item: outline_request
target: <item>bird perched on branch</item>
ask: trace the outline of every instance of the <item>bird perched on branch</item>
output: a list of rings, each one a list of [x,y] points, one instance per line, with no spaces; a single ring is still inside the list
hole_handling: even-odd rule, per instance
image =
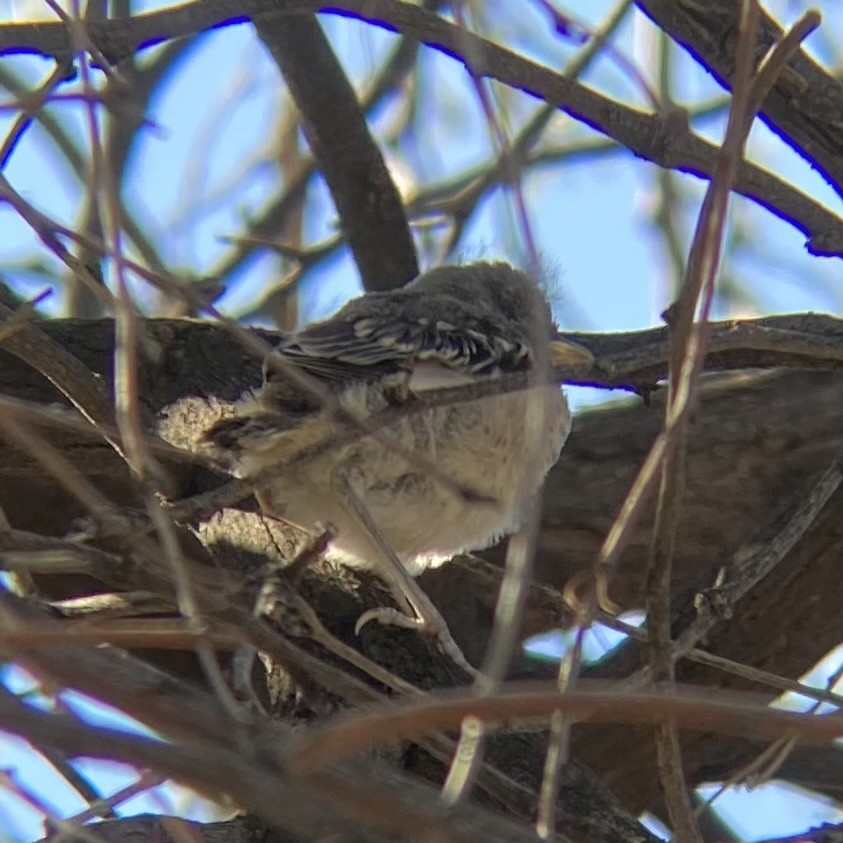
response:
[[[546,296],[528,276],[503,263],[481,263],[432,269],[402,289],[362,295],[331,316],[287,336],[264,364],[264,386],[241,402],[236,417],[217,423],[204,438],[244,478],[256,477],[256,496],[264,512],[311,531],[329,523],[335,531],[334,550],[346,563],[374,570],[388,580],[407,611],[376,610],[361,617],[429,628],[452,655],[451,640],[443,621],[413,577],[465,550],[481,549],[518,526],[570,432],[570,414],[562,389],[547,380],[550,365],[590,363],[592,356],[580,346],[554,341],[554,326]],[[425,404],[431,390],[487,383],[516,372],[524,372],[538,384],[522,390],[487,394],[475,400]]]

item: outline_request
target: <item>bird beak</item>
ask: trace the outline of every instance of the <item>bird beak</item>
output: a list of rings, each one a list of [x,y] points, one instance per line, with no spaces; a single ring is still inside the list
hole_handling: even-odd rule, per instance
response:
[[[548,360],[551,366],[590,366],[594,361],[594,355],[587,349],[583,346],[568,340],[558,340],[550,342],[549,347]]]

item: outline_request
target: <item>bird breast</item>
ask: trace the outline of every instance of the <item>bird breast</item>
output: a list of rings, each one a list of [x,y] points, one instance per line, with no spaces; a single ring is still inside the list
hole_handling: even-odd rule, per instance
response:
[[[258,492],[258,499],[266,512],[311,530],[328,522],[336,528],[335,550],[345,563],[371,568],[371,542],[344,501],[336,482],[340,472],[362,502],[409,573],[416,575],[462,551],[482,549],[521,524],[529,504],[556,459],[570,431],[571,417],[562,390],[555,386],[543,386],[463,403],[426,408],[407,414],[383,428],[383,434],[435,464],[437,471],[486,500],[473,500],[448,487],[426,468],[407,459],[377,437],[366,436],[332,449],[316,459],[283,472],[276,481]],[[377,392],[361,386],[348,389],[340,399],[345,410],[366,417],[385,408],[385,399]],[[324,413],[313,425],[312,431],[293,430],[276,447],[292,454],[316,435],[329,435],[332,420]]]

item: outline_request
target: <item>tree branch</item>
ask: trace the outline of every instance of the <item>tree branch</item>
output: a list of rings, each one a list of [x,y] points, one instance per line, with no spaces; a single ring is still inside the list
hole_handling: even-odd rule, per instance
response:
[[[254,18],[256,30],[280,69],[302,116],[306,137],[331,192],[339,214],[341,225],[361,275],[365,289],[369,291],[393,289],[411,281],[419,272],[414,246],[400,196],[377,145],[370,133],[356,95],[317,20],[313,15],[276,16],[262,15]]]
[[[761,110],[761,116],[766,124],[813,167],[818,170],[839,195],[843,189],[843,163],[839,152],[843,139],[843,131],[837,118],[843,109],[843,85],[815,62],[804,50],[799,50],[775,84]],[[660,28],[680,44],[727,89],[731,88],[735,71],[735,45],[738,39],[738,4],[731,0],[681,0],[637,0],[636,5]],[[759,19],[758,36],[754,51],[754,59],[757,65],[771,46],[782,38],[783,31],[776,21],[762,8]]]
[[[638,156],[658,165],[708,179],[712,176],[717,147],[668,118],[646,114],[609,99],[553,71],[460,28],[429,11],[397,0],[336,0],[330,3],[311,0],[198,0],[187,5],[138,16],[125,21],[91,21],[88,30],[91,39],[112,62],[165,40],[243,22],[267,13],[292,14],[303,11],[347,15],[419,41],[468,65],[475,75],[489,77],[541,99],[627,147]],[[822,256],[843,256],[843,221],[815,201],[762,168],[745,162],[739,169],[733,190],[755,201],[806,235],[808,252]],[[71,55],[68,33],[60,22],[9,24],[0,27],[0,54],[33,53],[65,60]],[[810,100],[812,91],[806,90],[803,99]]]

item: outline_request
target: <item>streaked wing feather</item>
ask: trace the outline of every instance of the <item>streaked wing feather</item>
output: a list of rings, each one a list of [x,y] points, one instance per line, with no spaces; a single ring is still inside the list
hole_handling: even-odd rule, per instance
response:
[[[310,326],[292,336],[278,347],[277,352],[309,373],[327,380],[376,380],[412,368],[414,360],[438,362],[447,367],[462,370],[482,376],[523,368],[529,360],[529,351],[522,343],[512,342],[499,336],[468,329],[464,330],[445,322],[430,324],[427,320],[409,321],[397,319],[380,319],[368,316],[351,321],[331,320]]]

